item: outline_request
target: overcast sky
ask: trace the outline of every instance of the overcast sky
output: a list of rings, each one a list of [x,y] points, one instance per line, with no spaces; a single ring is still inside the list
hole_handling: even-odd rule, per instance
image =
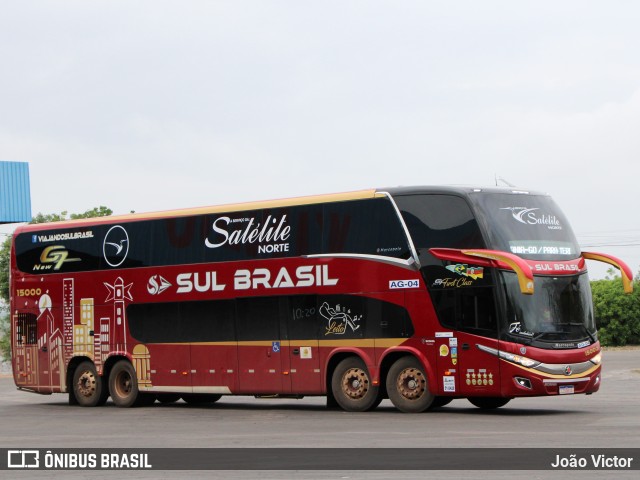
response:
[[[621,257],[637,272],[640,268],[640,217],[637,213],[640,149],[640,2],[634,1],[321,1],[63,1],[4,1],[0,22],[0,160],[30,162],[33,213],[81,212],[103,204],[118,213],[140,212],[399,185],[454,184],[494,185],[499,177],[519,187],[549,192],[568,216],[584,250],[605,251]],[[590,262],[592,277],[605,272]]]

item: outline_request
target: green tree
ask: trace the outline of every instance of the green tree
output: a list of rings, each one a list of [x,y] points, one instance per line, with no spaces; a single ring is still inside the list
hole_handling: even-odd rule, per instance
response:
[[[8,236],[0,245],[0,356],[6,359],[10,358],[10,328],[9,315],[5,306],[9,305],[9,282],[10,260],[11,236]],[[108,216],[112,214],[112,210],[104,206],[99,206],[81,213],[68,215],[67,210],[60,213],[45,214],[39,213],[34,217],[30,223],[34,224],[47,223],[68,220]]]
[[[604,279],[591,282],[596,323],[599,330],[599,339],[603,345],[612,346],[621,346],[629,344],[640,344],[640,272],[636,277],[634,283],[634,291],[628,295],[624,294],[621,279],[610,274]]]

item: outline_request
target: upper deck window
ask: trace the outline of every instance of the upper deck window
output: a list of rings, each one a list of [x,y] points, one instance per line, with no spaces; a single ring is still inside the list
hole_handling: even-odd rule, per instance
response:
[[[462,198],[454,195],[432,194],[423,195],[406,195],[394,197],[403,217],[418,252],[422,266],[433,262],[433,258],[428,252],[428,248],[486,248],[477,222],[467,202]]]
[[[365,254],[406,259],[410,256],[408,242],[400,221],[389,198],[371,198],[355,200],[190,216],[140,220],[111,224],[84,225],[72,228],[56,229],[54,225],[43,226],[41,231],[20,234],[15,237],[16,262],[19,270],[27,273],[49,274],[85,271],[202,263],[283,258],[317,254]]]

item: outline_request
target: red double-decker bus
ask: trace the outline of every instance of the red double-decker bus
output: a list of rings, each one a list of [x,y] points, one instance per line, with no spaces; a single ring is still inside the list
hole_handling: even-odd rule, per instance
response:
[[[353,412],[371,410],[387,397],[402,412],[420,412],[461,397],[482,408],[498,408],[515,397],[591,393],[600,389],[600,352],[585,259],[604,261],[620,268],[625,288],[630,291],[632,274],[625,264],[608,255],[581,252],[567,220],[549,196],[540,193],[489,188],[417,187],[359,191],[351,193],[24,226],[14,234],[11,262],[11,313],[14,380],[18,388],[44,394],[68,392],[70,401],[88,407],[104,404],[109,396],[117,406],[127,407],[156,401],[215,402],[225,395],[284,396],[326,396],[328,403]]]

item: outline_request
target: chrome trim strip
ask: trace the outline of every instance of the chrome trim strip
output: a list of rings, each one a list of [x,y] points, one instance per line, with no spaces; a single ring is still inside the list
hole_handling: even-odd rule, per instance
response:
[[[567,379],[543,379],[543,384],[548,385],[559,384],[557,383],[566,384],[572,384],[577,383],[588,382],[592,379],[589,377],[585,378]]]
[[[413,258],[406,260],[393,257],[364,254],[348,253],[344,253],[340,254],[318,254],[304,255],[303,258],[348,258],[369,260],[394,265],[413,270],[417,270],[420,266],[416,266]]]
[[[186,386],[147,386],[147,387],[140,385],[139,388],[140,392],[148,392],[171,393],[180,393],[184,394],[193,393],[203,393],[226,394],[231,394],[230,389],[226,386],[198,386],[194,387]]]
[[[548,374],[557,375],[565,375],[565,369],[568,365],[571,369],[571,375],[577,375],[587,371],[593,368],[594,364],[588,360],[580,363],[552,364],[546,364],[542,363],[535,367],[535,369]]]
[[[413,241],[405,222],[397,205],[391,194],[385,191],[378,191],[375,193],[385,195],[389,199],[396,212],[402,226],[409,246],[411,251],[412,256],[419,270],[421,267],[417,251],[413,243]]]

